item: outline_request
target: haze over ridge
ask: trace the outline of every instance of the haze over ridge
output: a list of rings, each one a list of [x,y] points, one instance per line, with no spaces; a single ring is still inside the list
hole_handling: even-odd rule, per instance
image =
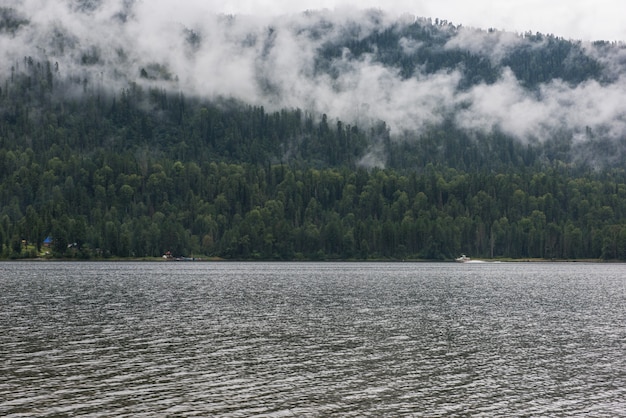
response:
[[[418,23],[434,33],[449,34],[443,50],[456,49],[479,56],[497,65],[515,48],[536,48],[524,36],[510,32],[493,32],[455,26],[407,15],[400,16],[380,10],[325,10],[283,15],[224,15],[191,5],[173,10],[170,1],[136,2],[129,0],[88,0],[59,3],[42,0],[10,1],[0,30],[1,70],[6,78],[28,57],[58,63],[60,75],[88,80],[89,84],[117,92],[131,81],[209,98],[231,97],[270,109],[300,108],[360,125],[383,119],[396,136],[415,136],[451,117],[459,128],[474,132],[491,132],[496,129],[521,140],[545,140],[564,130],[571,131],[577,141],[587,141],[589,132],[601,132],[604,138],[622,141],[626,132],[626,81],[623,74],[626,60],[626,50],[622,44],[603,49],[586,42],[579,43],[583,54],[602,65],[602,79],[590,78],[572,84],[556,77],[529,88],[506,66],[502,67],[496,80],[464,84],[465,70],[461,65],[430,71],[419,65],[407,77],[397,66],[384,65],[375,46],[363,53],[355,54],[344,40],[358,41],[391,28],[397,30]],[[423,42],[409,36],[399,36],[398,49],[408,56],[419,56],[425,46]],[[320,55],[328,44],[341,46],[341,55],[331,56],[326,67],[320,67]]]

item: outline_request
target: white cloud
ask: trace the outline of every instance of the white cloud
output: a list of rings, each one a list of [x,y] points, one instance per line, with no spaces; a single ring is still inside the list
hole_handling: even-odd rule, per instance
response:
[[[539,92],[534,94],[522,88],[511,71],[505,71],[502,77],[492,85],[481,84],[458,96],[461,101],[466,104],[466,108],[456,114],[456,120],[459,126],[466,129],[487,132],[499,129],[505,133],[523,140],[530,138],[546,140],[559,131],[585,132],[587,128],[603,131],[605,138],[617,140],[626,137],[626,104],[623,100],[626,90],[626,80],[622,79],[610,85],[602,85],[595,81],[588,81],[573,88],[559,80],[542,85]]]
[[[230,13],[242,13],[254,15],[272,15],[297,13],[304,10],[327,9],[331,10],[376,8],[398,15],[408,13],[419,16],[443,19],[465,26],[501,29],[517,32],[540,32],[573,39],[592,40],[626,41],[626,28],[623,24],[623,13],[624,5],[621,0],[553,0],[549,1],[541,0],[439,0],[435,1],[395,0],[363,0],[359,1],[343,0],[301,0],[297,2],[283,0],[263,1],[221,1],[203,2],[212,10]]]
[[[491,32],[479,31],[475,29],[461,28],[459,34],[446,43],[445,47],[449,49],[455,49],[457,48],[467,50],[475,54],[482,55],[490,57],[494,64],[499,64],[504,57],[514,48],[520,46],[524,42],[521,36],[512,32],[495,31]]]
[[[533,138],[546,139],[556,131],[567,128],[582,133],[588,128],[600,129],[612,138],[622,138],[626,132],[626,79],[620,76],[619,64],[614,67],[612,74],[616,81],[607,85],[591,81],[573,87],[557,80],[540,86],[534,94],[522,87],[511,71],[505,70],[496,83],[476,85],[467,90],[460,90],[461,70],[424,74],[418,70],[412,78],[401,77],[397,69],[383,66],[368,54],[355,59],[347,49],[331,63],[338,70],[336,78],[316,70],[316,55],[323,42],[334,39],[348,26],[361,38],[393,21],[397,15],[344,9],[278,16],[272,14],[291,10],[294,4],[279,9],[280,2],[265,2],[266,10],[262,16],[242,15],[228,17],[214,13],[232,7],[252,14],[258,2],[206,2],[195,0],[173,8],[171,0],[140,1],[129,11],[124,0],[104,0],[100,8],[87,14],[76,12],[69,1],[64,3],[42,0],[13,0],[12,5],[30,18],[31,25],[14,36],[0,36],[5,75],[12,64],[27,55],[48,57],[59,62],[62,74],[86,73],[117,90],[129,80],[138,80],[139,70],[157,62],[179,79],[167,85],[188,93],[211,97],[229,96],[272,109],[297,107],[339,118],[348,123],[365,123],[383,119],[395,134],[408,129],[418,133],[430,125],[439,123],[455,109],[458,126],[471,130],[490,131],[496,128],[521,139]],[[482,36],[469,30],[463,30],[447,46],[486,55],[497,63],[509,49],[524,40],[513,33],[499,33]],[[91,51],[99,55],[99,62],[90,66],[79,65],[82,55]],[[607,65],[626,60],[626,53],[617,49],[612,55],[602,57]],[[404,38],[400,46],[407,52],[420,51],[420,43]],[[193,47],[185,41],[192,29],[201,40]],[[122,11],[131,12],[125,24],[113,17]],[[321,1],[318,7],[332,7],[338,3]],[[520,3],[512,1],[507,10],[513,12]],[[476,10],[485,10],[485,3],[476,2]],[[55,39],[55,27],[64,33]],[[443,5],[452,6],[454,1],[442,0]],[[412,21],[404,14],[401,22]]]

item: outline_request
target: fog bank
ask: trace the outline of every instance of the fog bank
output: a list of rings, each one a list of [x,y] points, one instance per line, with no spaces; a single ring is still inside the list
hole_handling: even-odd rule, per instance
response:
[[[491,132],[496,129],[524,141],[530,139],[545,140],[561,130],[570,130],[578,142],[587,140],[590,132],[602,132],[607,139],[622,140],[626,133],[626,82],[623,72],[626,61],[626,49],[615,47],[604,53],[588,44],[585,53],[603,63],[611,81],[588,80],[574,85],[557,79],[542,83],[535,89],[526,88],[508,68],[504,67],[495,81],[461,87],[465,68],[458,66],[429,73],[418,66],[408,78],[398,68],[382,64],[375,51],[355,56],[347,43],[339,56],[332,57],[327,67],[320,67],[320,54],[326,45],[339,43],[348,36],[353,42],[389,28],[412,24],[416,18],[410,15],[397,16],[377,10],[335,9],[283,15],[227,15],[215,13],[203,2],[195,1],[174,4],[170,1],[88,0],[57,2],[45,0],[9,0],[0,29],[1,70],[5,78],[28,57],[57,63],[61,77],[77,77],[115,92],[133,82],[148,86],[156,86],[206,98],[231,97],[269,109],[298,108],[363,125],[383,119],[394,134],[410,131],[416,136],[429,127],[438,124],[451,115],[458,126],[469,131]],[[524,38],[515,33],[499,32],[492,34],[463,28],[446,44],[446,48],[458,49],[482,56],[497,66],[510,50],[524,44]],[[424,45],[416,39],[401,38],[397,48],[407,55],[419,54]]]

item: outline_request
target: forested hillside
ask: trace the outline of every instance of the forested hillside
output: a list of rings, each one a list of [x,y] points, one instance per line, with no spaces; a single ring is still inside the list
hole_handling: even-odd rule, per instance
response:
[[[624,45],[599,42],[588,44],[540,34],[516,34],[468,29],[438,20],[414,19],[391,21],[376,11],[348,21],[311,11],[288,24],[243,30],[235,17],[218,17],[217,28],[231,34],[218,37],[244,49],[231,57],[240,64],[250,53],[254,77],[242,71],[227,80],[217,66],[202,77],[171,61],[139,58],[138,50],[118,48],[110,58],[105,44],[78,39],[70,27],[45,27],[18,8],[0,8],[0,37],[9,47],[0,86],[0,251],[1,258],[47,256],[80,258],[160,256],[168,251],[177,256],[212,256],[230,259],[449,259],[464,253],[477,257],[626,259],[626,173],[624,168],[626,112],[621,100]],[[191,67],[217,45],[203,27],[178,29]],[[88,20],[99,7],[96,3],[71,12]],[[129,16],[113,15],[122,32],[134,22]],[[285,66],[287,57],[297,68],[298,78]],[[309,52],[298,60],[296,50]]]

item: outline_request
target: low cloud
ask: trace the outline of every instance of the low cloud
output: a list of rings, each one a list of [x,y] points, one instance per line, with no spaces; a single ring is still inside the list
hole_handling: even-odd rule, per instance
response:
[[[560,80],[541,85],[538,91],[532,92],[522,88],[510,70],[506,70],[497,82],[491,85],[481,84],[458,96],[468,105],[456,114],[456,122],[460,127],[470,130],[488,132],[498,129],[511,136],[524,140],[531,138],[543,141],[548,139],[558,132],[568,131],[578,133],[594,130],[601,130],[608,139],[622,139],[626,134],[626,104],[623,100],[626,90],[626,84],[622,78],[609,85],[602,85],[593,79],[573,87]],[[577,140],[585,140],[584,136],[576,135]]]
[[[395,135],[409,130],[417,135],[453,114],[459,127],[472,131],[490,132],[497,129],[522,140],[535,139],[544,140],[562,129],[580,133],[596,130],[613,139],[622,139],[626,133],[626,79],[621,75],[626,61],[624,49],[615,48],[604,54],[587,44],[586,51],[602,62],[610,75],[610,82],[587,81],[574,86],[557,79],[531,90],[522,86],[511,70],[504,68],[497,81],[459,88],[464,73],[461,67],[428,74],[418,67],[411,77],[402,76],[397,68],[385,66],[376,58],[377,50],[354,57],[347,44],[342,55],[331,59],[329,72],[318,68],[319,55],[325,45],[348,35],[355,39],[363,39],[377,31],[381,32],[395,22],[400,25],[411,24],[415,19],[405,15],[400,19],[375,10],[314,11],[292,15],[255,17],[247,15],[228,16],[212,13],[202,1],[190,1],[173,8],[171,1],[94,0],[56,2],[43,0],[9,0],[8,7],[28,21],[15,30],[0,32],[1,70],[8,77],[12,66],[19,65],[26,56],[58,63],[61,76],[81,76],[117,92],[131,81],[154,85],[208,98],[227,96],[271,109],[299,108],[341,119],[348,123],[369,124],[383,119]],[[462,28],[445,46],[485,57],[497,66],[508,52],[524,42],[523,36],[503,32],[481,32]],[[397,47],[406,54],[419,54],[424,43],[402,36]],[[582,141],[586,137],[581,134],[575,137]]]
[[[498,65],[515,48],[524,45],[524,39],[519,35],[513,32],[495,31],[485,31],[473,28],[461,28],[456,36],[446,43],[445,48],[450,49],[459,49],[468,51],[474,54],[489,57],[493,64]]]

